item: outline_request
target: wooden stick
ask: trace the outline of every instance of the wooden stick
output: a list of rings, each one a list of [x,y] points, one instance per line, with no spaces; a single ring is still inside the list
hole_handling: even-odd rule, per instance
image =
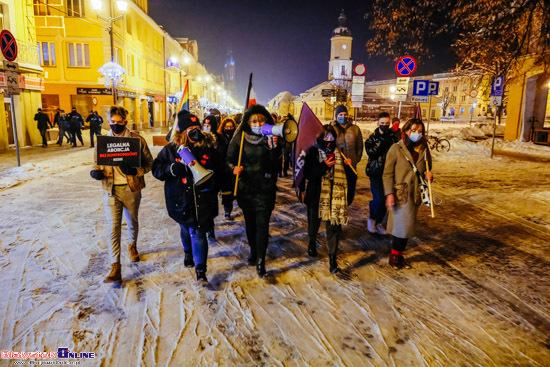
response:
[[[238,161],[238,165],[240,168],[241,164],[242,157],[244,138],[244,131],[241,131],[241,139],[239,155]],[[234,193],[235,198],[237,194],[237,193],[239,177],[240,173],[236,175]]]
[[[349,166],[356,175],[357,177],[358,175],[358,174],[355,168],[350,164],[349,165]],[[340,153],[344,159],[345,160],[347,160],[347,158],[342,151],[341,149],[340,152]]]
[[[429,196],[430,200],[431,216],[433,219],[435,216],[434,211],[434,207],[432,194],[431,185],[431,180],[427,180],[428,182]],[[427,153],[425,156],[426,168],[427,172],[430,172],[429,164],[427,158]]]

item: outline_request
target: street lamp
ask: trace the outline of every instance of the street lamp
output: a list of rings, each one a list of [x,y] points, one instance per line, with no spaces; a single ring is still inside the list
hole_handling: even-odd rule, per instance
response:
[[[108,79],[106,78],[112,78],[110,81],[112,85],[113,101],[116,105],[116,94],[115,90],[116,84],[122,75],[127,72],[119,65],[115,63],[114,56],[113,27],[113,23],[123,18],[127,8],[128,4],[126,0],[116,0],[118,10],[123,14],[116,17],[112,17],[112,11],[111,0],[109,0],[109,17],[105,17],[99,14],[103,4],[102,0],[91,0],[92,7],[96,12],[97,17],[109,23],[108,30],[110,38],[111,58],[111,62],[102,66],[99,71],[103,74],[107,85]]]

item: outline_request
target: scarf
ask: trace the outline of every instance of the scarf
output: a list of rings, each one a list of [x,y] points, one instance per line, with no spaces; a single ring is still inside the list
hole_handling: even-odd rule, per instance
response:
[[[347,225],[349,220],[348,216],[347,201],[347,181],[344,169],[344,163],[338,148],[335,152],[335,165],[330,168],[322,178],[322,182],[319,209],[319,217],[325,221],[329,221],[333,225]],[[321,163],[327,158],[326,153],[321,149],[319,149],[319,159]]]

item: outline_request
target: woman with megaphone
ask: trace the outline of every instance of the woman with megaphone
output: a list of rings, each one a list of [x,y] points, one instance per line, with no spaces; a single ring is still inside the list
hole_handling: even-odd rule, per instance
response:
[[[242,122],[230,143],[227,154],[227,164],[236,177],[237,183],[237,189],[236,198],[239,206],[242,210],[245,220],[247,238],[250,248],[249,265],[256,265],[258,275],[262,278],[266,276],[265,259],[268,242],[268,236],[270,216],[275,204],[277,175],[281,164],[281,146],[276,136],[262,134],[262,125],[273,125],[273,118],[264,107],[259,105],[254,105],[245,112]]]
[[[215,141],[212,134],[201,131],[200,119],[186,111],[180,111],[173,141],[164,147],[153,162],[152,174],[158,179],[165,182],[165,200],[169,216],[180,225],[180,234],[185,253],[184,264],[187,267],[195,266],[197,281],[204,286],[208,282],[206,277],[208,248],[207,232],[214,218],[218,212],[218,200],[217,196],[224,169],[224,163],[215,148]]]

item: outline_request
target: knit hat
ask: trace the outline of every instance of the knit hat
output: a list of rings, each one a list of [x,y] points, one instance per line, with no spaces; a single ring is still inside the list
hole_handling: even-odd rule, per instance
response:
[[[211,114],[209,115],[220,115],[221,117],[221,114],[219,110],[214,108],[215,109],[210,109],[209,113]]]
[[[214,133],[217,131],[218,127],[218,123],[216,118],[217,117],[212,114],[207,116],[206,116],[203,121],[203,126],[204,128],[204,124],[207,123],[211,125],[211,132]]]
[[[337,107],[336,105],[335,112],[335,116],[339,116],[337,115],[343,112],[348,113],[348,111],[346,107],[347,106],[342,105],[338,105]]]
[[[183,110],[178,113],[178,129],[181,133],[187,129],[192,126],[196,126],[200,128],[201,127],[200,122],[200,121],[197,116],[194,115],[185,110]]]
[[[260,105],[253,105],[247,109],[243,117],[243,118],[242,122],[248,125],[248,122],[251,116],[255,114],[259,114],[263,115],[266,119],[266,124],[273,125],[274,125],[273,119],[269,112],[268,112],[264,106]]]

